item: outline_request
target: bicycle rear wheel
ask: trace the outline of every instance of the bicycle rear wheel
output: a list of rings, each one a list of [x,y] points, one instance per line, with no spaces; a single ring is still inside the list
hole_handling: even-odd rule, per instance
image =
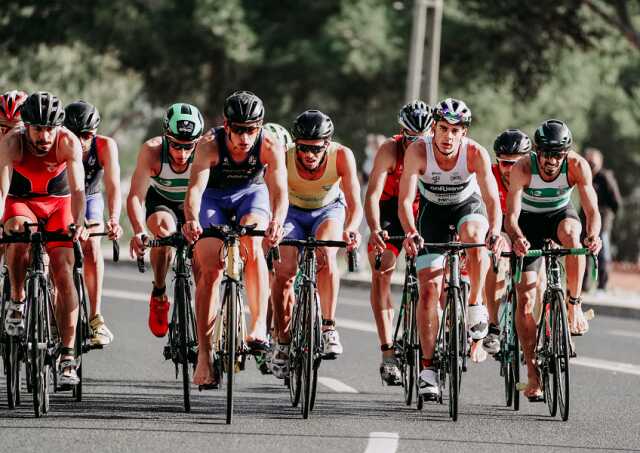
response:
[[[553,339],[553,345],[555,364],[554,385],[557,390],[555,391],[562,420],[567,421],[569,416],[570,388],[569,359],[569,334],[565,302],[561,299],[556,299],[554,328]]]
[[[21,364],[19,358],[20,339],[5,334],[4,341],[4,360],[6,376],[7,397],[7,401],[9,409],[13,409],[20,404],[20,372]]]
[[[302,415],[304,419],[308,419],[311,408],[311,397],[313,382],[315,339],[314,331],[315,325],[315,307],[312,298],[312,288],[306,283],[302,290],[302,294],[301,298],[303,319],[303,344],[301,361],[302,387],[301,391],[302,395]]]
[[[505,400],[507,407],[511,407],[513,403],[514,392],[513,378],[511,342],[512,333],[511,316],[511,306],[508,302],[502,301],[503,310],[500,316],[501,330],[501,337],[499,357],[500,357],[500,365],[501,369],[500,373],[504,380]]]
[[[236,359],[237,337],[237,318],[236,320],[238,297],[236,283],[230,279],[226,284],[225,289],[224,303],[226,304],[226,318],[225,339],[226,359],[225,364],[227,375],[226,390],[226,423],[231,425],[233,413],[233,390]]]
[[[177,337],[178,341],[178,360],[182,369],[183,391],[183,399],[185,412],[190,412],[191,407],[190,402],[190,369],[188,340],[188,327],[187,304],[190,299],[187,294],[188,286],[185,282],[184,278],[179,277],[175,279],[174,298],[178,315],[178,323],[177,327],[178,333]]]

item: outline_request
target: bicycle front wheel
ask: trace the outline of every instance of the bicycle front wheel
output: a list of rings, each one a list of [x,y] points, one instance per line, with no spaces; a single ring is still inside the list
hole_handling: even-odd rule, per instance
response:
[[[83,395],[83,372],[84,366],[83,359],[83,355],[85,351],[85,346],[89,337],[89,331],[86,295],[84,291],[84,283],[80,276],[76,274],[76,289],[79,299],[79,306],[78,317],[75,336],[75,351],[76,371],[79,381],[77,385],[73,386],[72,393],[77,402],[81,402]]]
[[[554,386],[556,387],[557,400],[562,420],[567,422],[569,415],[570,381],[569,366],[569,334],[565,302],[561,299],[556,299],[554,328],[553,333],[553,345],[555,364]]]
[[[509,344],[511,363],[511,370],[512,376],[511,380],[512,388],[512,394],[513,410],[519,411],[520,393],[517,389],[520,377],[520,361],[521,361],[519,340],[518,338],[516,326],[516,319],[517,299],[516,290],[512,288],[510,296],[511,313],[510,324],[510,344]]]
[[[5,334],[4,341],[4,360],[6,376],[7,396],[7,400],[9,409],[13,409],[20,404],[20,372],[21,364],[19,358],[20,339]]]
[[[462,348],[460,342],[460,316],[459,309],[461,304],[459,290],[450,286],[447,291],[447,304],[450,310],[449,327],[449,338],[447,355],[448,359],[449,389],[449,413],[451,418],[456,422],[458,417],[458,410],[461,368],[460,356]]]
[[[183,278],[175,278],[174,301],[178,315],[178,323],[177,327],[178,333],[177,337],[178,341],[178,360],[182,369],[183,391],[183,399],[185,412],[190,412],[191,407],[190,402],[190,367],[188,341],[188,327],[187,304],[190,299],[187,294],[188,286]]]
[[[405,402],[407,406],[411,406],[415,382],[414,378],[415,370],[413,347],[413,339],[412,330],[414,325],[413,318],[415,314],[412,305],[410,295],[405,295],[402,324],[403,331],[402,338],[401,373]]]
[[[231,425],[233,413],[233,393],[234,379],[236,360],[237,336],[238,329],[236,317],[237,313],[238,294],[235,281],[228,281],[225,286],[225,294],[223,302],[226,308],[225,344],[225,350],[226,358],[225,365],[227,373],[226,392],[226,423]]]
[[[310,285],[306,285],[303,289],[301,298],[303,318],[303,344],[301,360],[302,382],[302,415],[304,419],[307,419],[311,410],[314,367],[315,335],[314,336],[315,322],[315,306],[313,299],[313,289]]]
[[[46,406],[47,390],[45,384],[49,372],[45,369],[45,356],[46,344],[44,340],[44,315],[43,311],[44,299],[44,295],[39,281],[35,279],[30,282],[31,293],[29,299],[29,320],[28,347],[28,354],[30,362],[30,374],[34,411],[35,417],[40,417],[46,413]]]

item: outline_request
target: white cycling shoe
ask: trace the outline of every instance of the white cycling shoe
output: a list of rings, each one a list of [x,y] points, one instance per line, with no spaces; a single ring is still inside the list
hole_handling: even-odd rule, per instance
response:
[[[421,371],[419,378],[419,394],[428,400],[434,400],[438,398],[440,391],[438,383],[437,374],[435,370],[428,368],[426,368]]]
[[[469,332],[471,337],[474,341],[481,340],[487,336],[489,324],[488,321],[488,312],[486,307],[480,303],[476,305],[470,305],[468,308],[468,316]]]
[[[324,345],[323,352],[324,358],[329,360],[334,359],[339,355],[343,354],[343,348],[341,344],[338,332],[334,329],[329,330],[322,331],[322,336]]]

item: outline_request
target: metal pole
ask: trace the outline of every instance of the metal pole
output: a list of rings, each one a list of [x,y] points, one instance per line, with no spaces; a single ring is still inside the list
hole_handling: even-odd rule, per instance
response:
[[[430,0],[427,5],[433,10],[432,13],[427,15],[427,26],[429,30],[429,37],[427,41],[427,57],[424,61],[425,65],[424,72],[426,75],[426,81],[423,96],[430,105],[434,105],[438,99],[439,66],[440,60],[441,34],[442,25],[443,5],[443,0]]]
[[[422,79],[423,61],[426,25],[427,0],[414,0],[412,30],[410,48],[408,73],[407,77],[406,100],[408,102],[419,97]]]

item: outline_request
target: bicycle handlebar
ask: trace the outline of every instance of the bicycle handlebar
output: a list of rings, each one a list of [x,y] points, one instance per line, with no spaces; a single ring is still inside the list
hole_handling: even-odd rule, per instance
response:
[[[308,248],[330,247],[339,248],[345,248],[349,245],[345,241],[323,240],[319,240],[312,237],[306,240],[294,239],[283,239],[278,246],[286,246]],[[357,254],[356,250],[347,251],[348,257],[348,272],[356,272],[359,266]],[[279,250],[277,253],[279,259]]]
[[[524,258],[536,258],[545,256],[553,256],[557,257],[564,256],[580,256],[587,255],[591,258],[593,263],[592,270],[592,278],[597,281],[598,277],[598,272],[597,255],[592,253],[588,248],[556,248],[552,249],[538,249],[528,250],[526,254],[520,257],[515,254],[515,252],[503,252],[502,257],[509,257],[516,256],[517,258],[514,279],[516,283],[520,283],[522,275],[522,270],[524,263]]]

